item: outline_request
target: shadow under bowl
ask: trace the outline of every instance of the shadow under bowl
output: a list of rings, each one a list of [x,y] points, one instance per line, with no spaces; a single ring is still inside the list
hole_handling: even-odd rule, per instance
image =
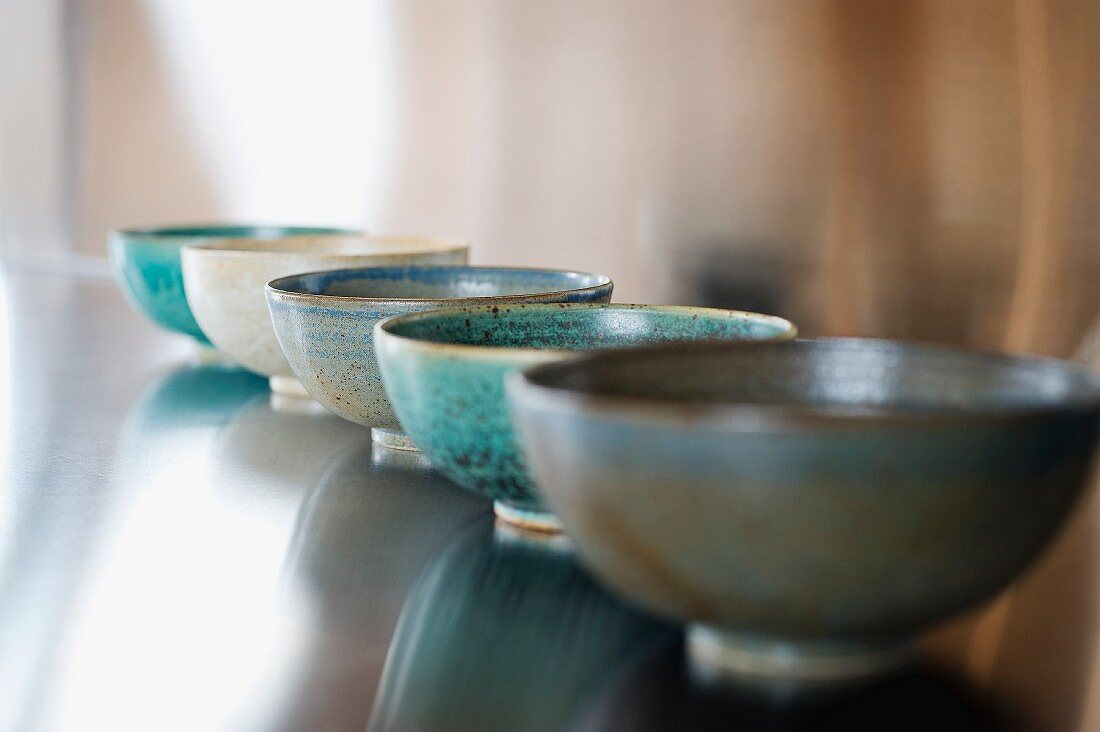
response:
[[[487,306],[421,313],[383,321],[375,329],[375,342],[386,391],[402,427],[442,472],[460,485],[493,500],[499,518],[526,528],[557,532],[561,525],[546,509],[530,479],[516,440],[504,392],[505,375],[534,365],[566,359],[583,351],[671,341],[728,339],[762,341],[794,338],[795,329],[790,322],[776,317],[736,311],[657,305],[561,305]]]
[[[469,242],[444,237],[337,235],[293,236],[275,240],[230,239],[183,247],[181,254],[185,290],[197,323],[214,345],[249,370],[268,377],[273,391],[288,396],[309,396],[294,376],[276,338],[264,291],[268,282],[276,278],[312,271],[353,267],[423,264],[464,264],[468,256]]]
[[[355,234],[353,230],[323,227],[244,225],[214,225],[121,229],[111,231],[108,236],[108,253],[117,284],[127,300],[135,310],[163,328],[192,337],[203,346],[211,345],[196,321],[186,298],[184,287],[180,251],[183,246],[218,239],[234,238],[273,239],[289,236]]]
[[[355,268],[304,274],[274,280],[265,287],[271,318],[281,349],[292,370],[308,394],[341,417],[372,429],[373,439],[392,448],[417,449],[403,434],[384,391],[375,353],[373,329],[377,322],[391,316],[452,307],[491,307],[520,303],[604,302],[611,298],[613,283],[606,276],[558,270],[493,267],[451,267],[415,266]]]
[[[826,685],[875,676],[899,665],[918,631],[993,596],[1019,574],[1051,540],[1086,483],[1100,422],[1100,380],[1090,372],[1059,361],[865,339],[834,339],[743,347],[737,344],[691,344],[608,353],[532,369],[509,383],[510,402],[539,488],[563,522],[588,568],[620,594],[662,615],[689,621],[689,652],[699,665],[736,678]]]

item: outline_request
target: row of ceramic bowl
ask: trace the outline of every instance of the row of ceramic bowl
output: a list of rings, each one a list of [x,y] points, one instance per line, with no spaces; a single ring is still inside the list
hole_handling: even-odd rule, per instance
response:
[[[668,306],[608,304],[614,287],[608,276],[558,270],[465,266],[469,244],[443,237],[380,237],[333,229],[202,227],[114,233],[111,249],[121,284],[143,311],[213,345],[233,361],[269,378],[273,390],[286,396],[309,396],[343,418],[370,428],[376,441],[397,449],[422,449],[439,469],[461,485],[493,500],[501,518],[528,528],[556,531],[561,527],[536,493],[519,451],[504,394],[504,375],[534,365],[562,359],[585,350],[679,340],[784,340],[795,336],[794,326],[780,318],[736,311]]]
[[[422,449],[436,467],[461,485],[493,500],[502,520],[550,532],[563,525],[589,569],[621,594],[662,615],[689,620],[692,657],[733,676],[820,684],[872,676],[901,664],[917,630],[992,596],[1020,573],[1051,539],[1085,484],[1100,427],[1100,379],[1090,371],[1053,360],[861,339],[794,341],[795,326],[774,316],[705,308],[612,304],[609,278],[580,272],[464,266],[469,245],[449,238],[377,237],[337,230],[203,228],[115,233],[110,244],[120,282],[138,308],[163,324],[209,342],[241,365],[271,378],[273,390],[307,394],[344,418],[372,428],[375,439],[393,448]]]

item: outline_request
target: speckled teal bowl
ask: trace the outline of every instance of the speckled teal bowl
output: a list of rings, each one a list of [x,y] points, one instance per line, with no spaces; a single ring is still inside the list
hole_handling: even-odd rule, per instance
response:
[[[1089,371],[1061,361],[867,339],[826,339],[754,346],[692,343],[599,354],[531,369],[509,381],[509,396],[518,430],[541,492],[561,518],[583,561],[613,589],[656,613],[690,622],[689,652],[703,667],[743,680],[801,684],[853,683],[893,669],[907,660],[907,651],[919,631],[989,598],[1020,574],[1050,541],[1084,488],[1100,428],[1100,377]]]
[[[275,239],[287,236],[357,233],[350,230],[318,227],[257,226],[245,225],[199,225],[192,226],[140,229],[123,229],[111,231],[108,237],[108,253],[118,286],[134,309],[163,328],[190,336],[205,346],[211,345],[195,320],[185,296],[179,250],[186,245],[213,239],[236,238]]]
[[[557,519],[545,509],[530,480],[517,446],[504,394],[504,377],[511,372],[576,355],[580,351],[683,340],[782,340],[795,337],[795,326],[782,318],[735,311],[672,306],[615,304],[611,305],[531,305],[471,307],[415,314],[382,321],[375,328],[376,350],[387,395],[404,430],[442,472],[462,486],[493,500],[498,517],[518,525],[547,532],[561,529]]]
[[[375,355],[373,326],[386,317],[449,307],[499,306],[517,303],[608,302],[614,283],[603,275],[549,269],[449,266],[391,266],[338,269],[279,278],[267,284],[266,293],[275,334],[291,369],[310,396],[341,417],[370,428],[375,442],[401,449],[417,449],[402,432],[385,394]]]

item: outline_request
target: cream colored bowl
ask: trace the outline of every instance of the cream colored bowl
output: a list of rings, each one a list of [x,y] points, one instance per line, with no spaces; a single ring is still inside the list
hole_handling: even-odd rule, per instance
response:
[[[283,394],[307,396],[294,377],[275,336],[264,293],[265,284],[275,278],[312,271],[353,267],[432,264],[464,264],[468,258],[469,242],[442,237],[323,235],[288,237],[276,240],[226,239],[183,247],[181,254],[185,292],[195,317],[202,330],[217,348],[250,370],[269,377],[272,389]]]

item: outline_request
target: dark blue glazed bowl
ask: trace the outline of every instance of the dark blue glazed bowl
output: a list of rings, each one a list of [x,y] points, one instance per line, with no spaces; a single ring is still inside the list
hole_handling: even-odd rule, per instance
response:
[[[1022,572],[1059,529],[1086,482],[1100,426],[1100,379],[1066,362],[875,340],[841,339],[758,345],[690,344],[607,353],[533,369],[509,383],[510,397],[523,446],[540,489],[591,569],[616,591],[655,612],[692,622],[689,647],[695,659],[737,677],[822,683],[871,676],[898,665],[918,631],[991,597]]]
[[[185,296],[180,255],[182,246],[216,239],[243,238],[267,240],[291,236],[357,233],[350,230],[322,227],[303,227],[236,225],[197,225],[188,226],[139,229],[123,229],[111,231],[108,236],[108,254],[118,286],[134,309],[163,328],[190,336],[207,347],[210,343],[196,321]]]
[[[518,303],[608,302],[614,283],[603,275],[548,269],[452,266],[396,266],[341,269],[279,278],[267,284],[266,293],[275,334],[292,371],[313,398],[343,418],[371,428],[375,440],[392,447],[416,449],[403,434],[384,391],[375,355],[373,328],[378,321],[391,316],[457,306],[497,308]]]
[[[494,501],[498,516],[514,524],[547,531],[560,530],[557,520],[547,511],[530,480],[518,448],[504,393],[504,376],[533,365],[566,359],[582,351],[670,341],[723,339],[763,341],[794,338],[795,326],[781,318],[737,311],[658,305],[512,305],[470,307],[421,313],[383,321],[376,327],[375,340],[386,391],[402,426],[438,469],[462,486]]]

